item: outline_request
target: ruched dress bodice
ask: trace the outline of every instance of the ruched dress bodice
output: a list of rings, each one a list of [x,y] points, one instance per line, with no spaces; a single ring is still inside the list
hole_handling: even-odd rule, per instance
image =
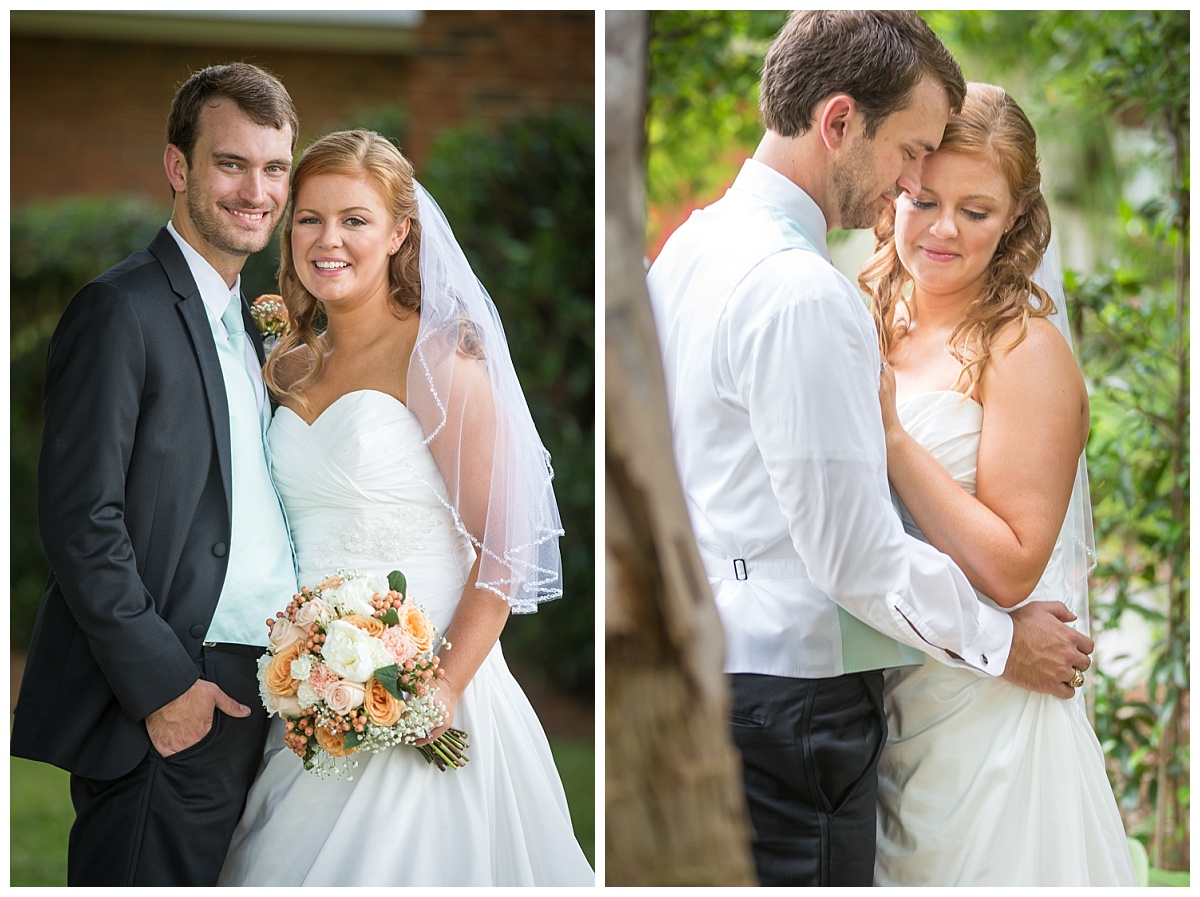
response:
[[[876,885],[1133,885],[1133,870],[1124,830],[1105,771],[1102,751],[1087,717],[1082,689],[1070,701],[1028,691],[1003,680],[926,659],[922,665],[885,672],[885,703],[889,736],[879,764],[879,802]],[[901,423],[951,474],[966,491],[975,493],[977,456],[984,416],[983,406],[957,393],[947,391],[919,394],[897,405]],[[1029,600],[1066,600],[1066,582],[1058,548]],[[922,538],[910,515],[901,507],[906,530]]]
[[[416,417],[398,400],[382,392],[363,390],[345,394],[331,405],[310,425],[288,408],[280,408],[269,433],[273,477],[283,501],[296,550],[300,585],[313,585],[340,567],[384,576],[396,568],[406,575],[412,600],[424,608],[443,632],[449,623],[476,555],[468,538],[456,529],[445,484],[430,452],[423,446],[424,434]]]
[[[469,761],[462,769],[440,772],[411,747],[397,747],[378,754],[359,754],[352,779],[326,779],[310,774],[283,744],[281,720],[273,720],[260,773],[251,790],[220,878],[221,885],[397,886],[594,885],[594,873],[575,838],[564,793],[544,731],[521,688],[511,674],[497,642],[470,681],[455,707],[453,724],[469,733]],[[395,569],[406,574],[409,598],[423,608],[444,635],[448,630],[476,556],[471,543],[455,526],[444,483],[414,415],[392,395],[364,389],[341,396],[310,425],[286,407],[277,412],[269,432],[272,473],[284,505],[297,554],[301,585],[313,585],[340,569],[385,575]]]

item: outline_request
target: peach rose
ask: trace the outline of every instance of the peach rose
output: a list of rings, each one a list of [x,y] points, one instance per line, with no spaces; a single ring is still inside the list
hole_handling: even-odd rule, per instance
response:
[[[341,680],[330,687],[325,694],[325,701],[330,710],[337,714],[344,715],[363,704],[365,689],[363,683]]]
[[[421,609],[413,605],[405,604],[398,608],[399,624],[412,638],[419,653],[425,653],[432,650],[435,636],[435,630],[431,622]]]
[[[291,665],[302,653],[303,644],[298,641],[294,641],[272,657],[264,674],[264,684],[270,693],[280,696],[294,696],[300,683],[291,676]]]
[[[406,709],[406,704],[396,698],[377,680],[373,678],[367,682],[364,703],[364,709],[369,719],[378,726],[390,727],[398,721]]]
[[[386,624],[376,617],[370,617],[356,614],[352,614],[341,618],[346,622],[368,633],[369,635],[377,638],[383,635],[387,628]]]
[[[334,575],[327,578],[316,585],[315,590],[319,591],[323,591],[327,589],[335,589],[341,586],[346,581],[342,576]]]
[[[345,738],[343,733],[332,733],[322,726],[316,726],[315,736],[319,746],[333,757],[345,757],[356,752],[357,748],[346,748],[344,744]]]

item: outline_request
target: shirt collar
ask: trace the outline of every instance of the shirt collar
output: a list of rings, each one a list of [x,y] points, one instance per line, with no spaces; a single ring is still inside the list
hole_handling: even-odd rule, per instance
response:
[[[231,293],[240,294],[240,273],[232,288],[228,287],[223,278],[207,260],[179,234],[172,222],[168,221],[167,229],[178,244],[203,299],[211,324],[216,326],[228,306]]]
[[[817,203],[801,188],[779,172],[757,160],[750,158],[745,161],[731,189],[751,195],[763,203],[774,206],[793,219],[826,260],[831,259],[827,244],[827,223],[824,215]]]

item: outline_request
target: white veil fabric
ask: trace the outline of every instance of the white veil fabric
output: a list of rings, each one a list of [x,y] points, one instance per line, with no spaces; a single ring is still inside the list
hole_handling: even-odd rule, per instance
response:
[[[1068,509],[1055,550],[1062,557],[1067,590],[1064,602],[1077,617],[1074,627],[1088,635],[1090,628],[1089,593],[1089,578],[1096,565],[1096,557],[1088,475],[1085,451],[1081,453]],[[1049,318],[1062,333],[1073,353],[1074,347],[1067,311],[1061,266],[1059,261],[1056,240],[1052,237],[1032,280],[1048,293],[1057,309]]]
[[[500,319],[491,298],[473,272],[441,209],[422,186],[415,183],[421,229],[420,265],[421,287],[420,325],[407,377],[408,405],[421,424],[427,445],[445,481],[446,491],[426,482],[451,514],[458,530],[469,538],[480,557],[475,586],[501,596],[517,614],[535,611],[538,603],[562,596],[561,560],[558,539],[564,534],[553,490],[551,460],[537,432],[515,372]]]

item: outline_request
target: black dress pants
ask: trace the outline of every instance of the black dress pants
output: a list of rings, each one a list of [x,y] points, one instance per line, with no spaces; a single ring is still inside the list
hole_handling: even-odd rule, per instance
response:
[[[887,737],[882,698],[883,678],[880,670],[825,679],[798,679],[751,674],[731,675],[733,697],[731,719],[734,741],[742,756],[745,788],[753,830],[753,856],[761,886],[871,886],[873,877],[876,831],[877,763]]]
[[[214,683],[253,712],[247,718],[235,718],[214,709],[213,728],[200,742],[165,759],[152,747],[135,770],[110,782],[71,776],[71,792],[76,814],[68,850],[68,885],[73,886],[208,886],[215,885],[248,791],[261,761],[268,719],[259,696],[255,658],[265,650],[239,646],[204,647],[198,666],[201,677]]]

